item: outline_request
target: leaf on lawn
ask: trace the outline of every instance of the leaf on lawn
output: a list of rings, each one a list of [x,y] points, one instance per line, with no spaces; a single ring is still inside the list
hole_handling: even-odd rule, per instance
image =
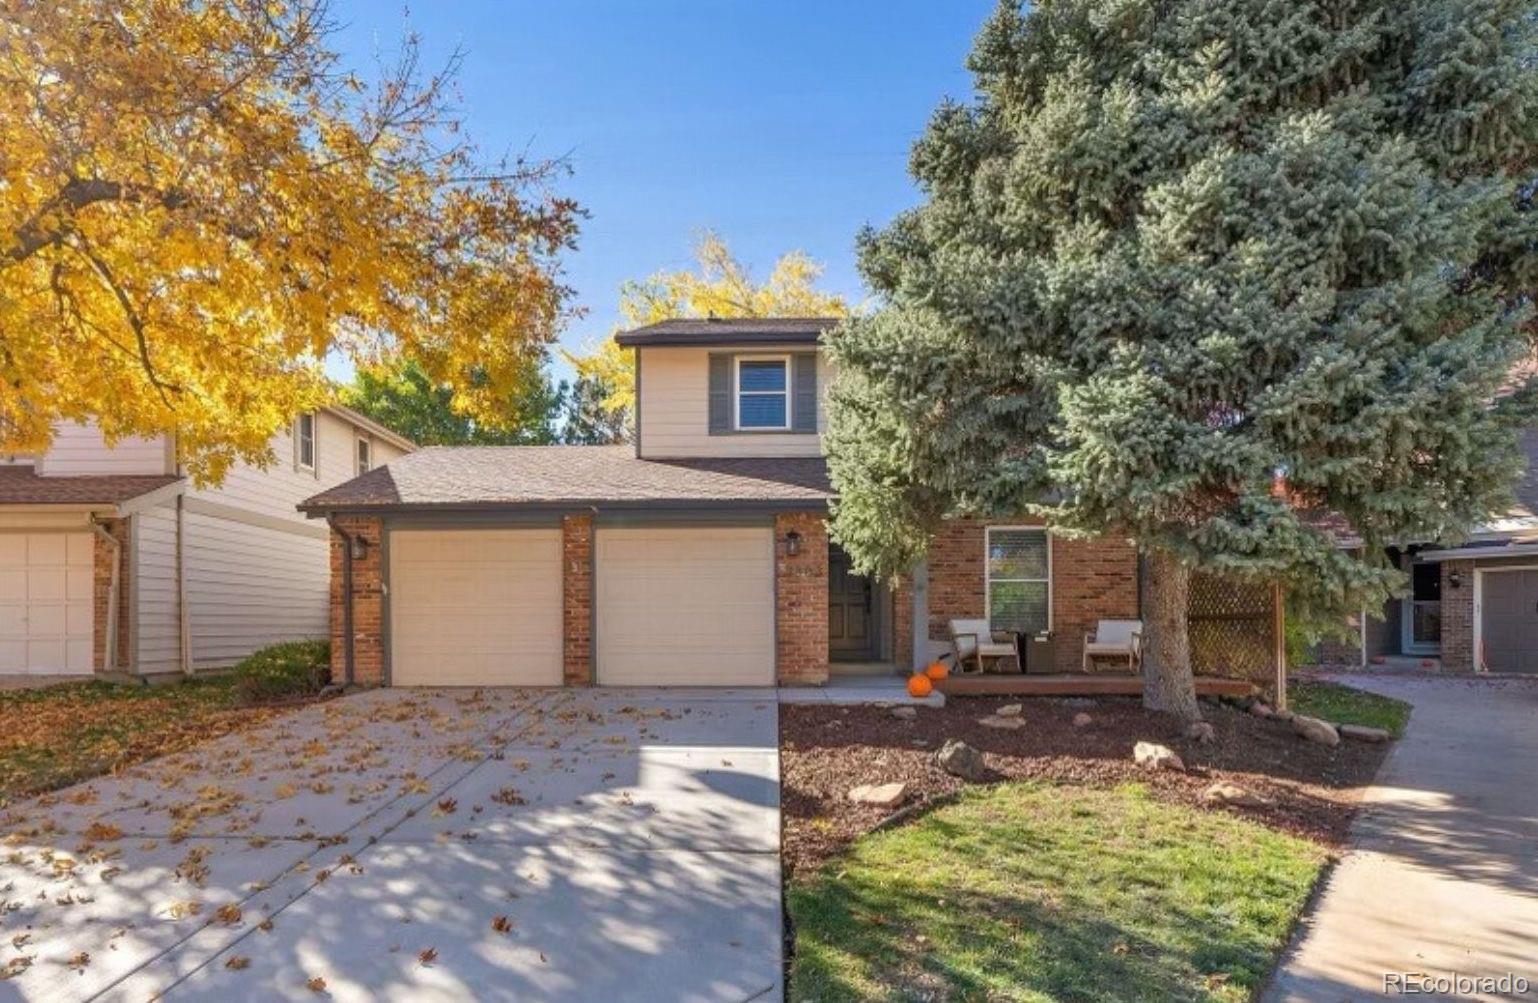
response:
[[[224,965],[225,968],[238,971],[243,970],[250,966],[250,957],[235,955],[228,958]]]
[[[109,823],[97,821],[87,826],[83,833],[83,837],[93,842],[108,842],[117,840],[122,838],[123,834],[122,830],[118,827]]]
[[[422,949],[418,954],[419,963],[424,966],[429,966],[438,958],[438,952],[432,947]]]
[[[511,920],[506,915],[498,915],[492,919],[491,924],[492,930],[499,933],[506,934],[511,932],[513,925]]]

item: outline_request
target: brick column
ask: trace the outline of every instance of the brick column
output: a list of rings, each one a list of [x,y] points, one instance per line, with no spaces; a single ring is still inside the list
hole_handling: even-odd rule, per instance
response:
[[[775,517],[775,612],[777,679],[783,685],[826,683],[828,676],[828,538],[824,517],[821,513],[781,513]],[[787,536],[793,531],[800,535],[800,552],[793,556],[788,553]]]
[[[892,659],[897,668],[906,670],[915,668],[916,654],[914,650],[913,631],[913,592],[911,575],[903,574],[890,587],[892,606]]]
[[[587,686],[593,683],[592,642],[593,579],[592,575],[593,521],[590,514],[573,514],[562,517],[563,607],[563,682],[569,686]]]
[[[341,516],[336,519],[337,525],[351,536],[361,538],[366,543],[366,553],[352,560],[352,634],[354,658],[354,683],[369,686],[383,685],[384,679],[383,653],[382,524],[378,516]],[[332,681],[339,684],[345,681],[347,638],[345,633],[344,580],[345,543],[335,531],[330,536],[330,591],[331,663]]]
[[[1473,562],[1468,560],[1442,562],[1440,566],[1441,587],[1441,663],[1444,669],[1457,672],[1472,672],[1476,664],[1473,635],[1474,623],[1473,592],[1475,575]],[[1449,579],[1454,570],[1460,575],[1461,587],[1454,589]]]
[[[102,527],[118,544],[117,549],[93,533],[93,670],[100,672],[126,668],[129,664],[129,608],[128,595],[130,583],[128,552],[128,523],[125,518],[102,521]],[[117,665],[107,665],[107,635],[112,574],[115,548],[118,565],[117,628]]]

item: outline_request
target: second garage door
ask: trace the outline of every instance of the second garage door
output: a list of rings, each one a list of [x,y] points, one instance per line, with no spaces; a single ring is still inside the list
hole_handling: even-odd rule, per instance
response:
[[[88,532],[44,532],[36,533],[0,533],[0,673],[54,674],[89,673],[93,671],[93,536]]]
[[[596,536],[596,608],[597,682],[607,685],[772,685],[774,681],[774,643],[773,534],[769,527],[599,527]]]
[[[562,680],[562,642],[561,534],[558,528],[490,530],[397,530],[390,533],[390,648],[391,682],[396,685],[559,685]]]
[[[1481,585],[1481,636],[1484,667],[1490,671],[1531,673],[1538,672],[1538,570],[1523,569],[1483,573]]]

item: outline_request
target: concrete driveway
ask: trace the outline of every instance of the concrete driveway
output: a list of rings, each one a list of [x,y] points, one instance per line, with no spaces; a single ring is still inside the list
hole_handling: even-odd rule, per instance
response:
[[[1538,999],[1538,725],[1538,680],[1487,680],[1354,675],[1338,681],[1412,702],[1414,709],[1409,729],[1384,765],[1353,830],[1353,848],[1330,877],[1294,951],[1283,963],[1263,1000],[1315,1003],[1383,999],[1386,973],[1424,973],[1434,976],[1521,976],[1532,986],[1526,995],[1472,985],[1419,994],[1444,999]]]
[[[777,717],[772,690],[380,690],[297,711],[264,730],[217,741],[18,806],[0,817],[0,972],[0,999],[254,999],[361,1000],[768,1000],[782,996]]]

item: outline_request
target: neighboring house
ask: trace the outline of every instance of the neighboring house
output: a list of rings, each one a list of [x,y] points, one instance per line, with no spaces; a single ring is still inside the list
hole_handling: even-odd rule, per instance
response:
[[[1429,542],[1390,547],[1386,557],[1410,577],[1405,597],[1391,601],[1382,609],[1353,618],[1358,635],[1354,646],[1333,642],[1322,645],[1321,660],[1336,663],[1439,660],[1441,667],[1455,671],[1538,673],[1538,427],[1526,431],[1521,442],[1528,459],[1528,469],[1517,489],[1513,510],[1474,529],[1464,543],[1449,546]],[[1361,541],[1339,532],[1342,547],[1360,549]]]
[[[643,684],[758,685],[825,682],[832,670],[885,671],[922,662],[945,647],[949,619],[988,616],[995,627],[1056,635],[1048,657],[1058,670],[1078,669],[1083,636],[1101,619],[1137,617],[1136,553],[1124,540],[1060,540],[1029,520],[955,521],[941,528],[924,563],[893,586],[851,572],[847,557],[829,542],[825,524],[831,493],[820,439],[829,367],[818,346],[829,319],[672,320],[621,334],[618,341],[636,352],[637,409],[634,445],[609,447],[437,447],[420,450],[306,500],[300,509],[333,525],[333,663],[335,678],[367,684]]]
[[[0,674],[83,674],[116,669],[145,675],[226,667],[257,648],[283,639],[327,636],[328,532],[297,515],[294,505],[308,495],[398,457],[415,447],[407,440],[346,408],[332,407],[305,415],[273,440],[274,462],[265,469],[238,463],[218,487],[197,487],[181,475],[171,437],[121,440],[109,447],[93,425],[64,425],[44,455],[0,457]]]

